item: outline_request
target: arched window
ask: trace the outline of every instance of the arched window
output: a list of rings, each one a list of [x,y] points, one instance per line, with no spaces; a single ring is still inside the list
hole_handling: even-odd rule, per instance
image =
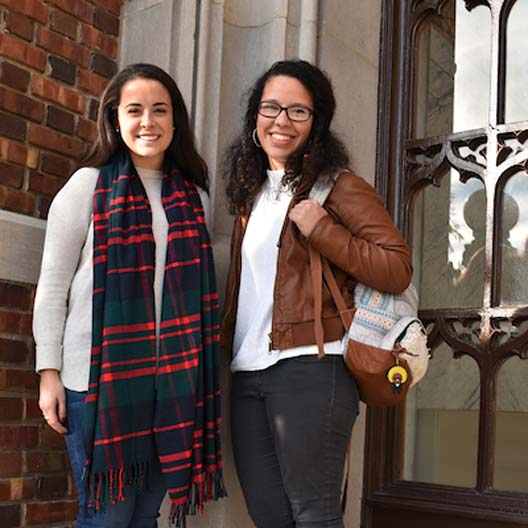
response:
[[[378,185],[396,221],[412,245],[415,271],[414,280],[420,295],[421,318],[427,325],[432,356],[429,372],[400,408],[368,411],[364,527],[414,527],[489,528],[525,526],[528,515],[528,464],[525,449],[528,432],[528,273],[528,84],[528,0],[383,0],[378,157]]]

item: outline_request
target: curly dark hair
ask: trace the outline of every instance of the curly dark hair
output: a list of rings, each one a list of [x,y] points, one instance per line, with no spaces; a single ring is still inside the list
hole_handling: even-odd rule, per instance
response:
[[[276,62],[257,80],[250,91],[242,132],[228,149],[224,158],[223,173],[230,214],[247,213],[254,199],[266,178],[266,171],[269,167],[267,155],[262,148],[256,146],[252,139],[252,134],[256,126],[258,106],[265,86],[272,77],[285,76],[297,79],[311,95],[313,102],[313,121],[310,133],[306,141],[287,161],[283,183],[295,192],[303,192],[309,190],[320,174],[328,173],[341,167],[346,168],[349,163],[349,156],[343,143],[331,132],[330,127],[336,105],[331,82],[327,75],[317,67],[303,60],[296,59]]]
[[[125,67],[112,78],[101,96],[98,112],[97,125],[97,137],[89,153],[81,161],[83,165],[101,166],[108,162],[115,153],[127,148],[116,129],[118,121],[117,116],[117,109],[120,100],[122,87],[129,81],[139,78],[155,80],[161,83],[169,93],[173,109],[173,120],[175,127],[172,140],[164,156],[171,156],[173,160],[185,179],[200,186],[207,191],[208,187],[208,171],[205,162],[197,152],[184,99],[178,87],[172,77],[163,70],[155,65],[144,63],[137,63]]]

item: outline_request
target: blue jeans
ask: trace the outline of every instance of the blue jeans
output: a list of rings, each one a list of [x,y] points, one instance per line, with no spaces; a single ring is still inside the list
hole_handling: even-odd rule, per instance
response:
[[[166,492],[166,488],[159,464],[150,470],[148,479],[140,493],[136,495],[129,493],[124,501],[108,505],[105,511],[96,513],[94,509],[86,507],[87,489],[86,480],[82,479],[82,475],[86,456],[82,434],[82,415],[86,393],[73,391],[66,389],[68,433],[65,437],[69,453],[72,469],[78,492],[79,509],[76,527],[81,528],[105,527],[110,528],[156,528],[160,505]]]
[[[315,356],[303,356],[283,360],[265,370],[250,372],[236,372],[232,379],[232,431],[234,455],[238,474],[250,516],[258,528],[343,528],[340,497],[345,457],[353,425],[359,409],[359,398],[355,381],[346,369],[341,355],[329,355],[320,360]]]

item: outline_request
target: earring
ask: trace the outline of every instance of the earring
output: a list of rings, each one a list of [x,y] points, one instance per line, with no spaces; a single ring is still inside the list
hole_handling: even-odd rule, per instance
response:
[[[119,127],[117,127],[116,126],[115,131],[118,135],[120,132],[120,131]]]
[[[257,147],[258,148],[262,148],[262,146],[258,141],[257,133],[257,129],[255,128],[253,131],[252,135],[252,139],[254,143]]]

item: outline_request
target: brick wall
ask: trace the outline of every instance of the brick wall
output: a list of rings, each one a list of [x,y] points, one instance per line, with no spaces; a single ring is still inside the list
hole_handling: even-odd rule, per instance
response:
[[[0,209],[45,219],[52,198],[67,180],[94,136],[98,97],[117,68],[118,41],[122,0],[0,0]],[[72,526],[76,513],[75,493],[63,440],[44,424],[37,403],[37,376],[33,373],[34,353],[31,335],[31,311],[34,285],[5,281],[0,275],[0,527],[5,528],[20,526]]]

